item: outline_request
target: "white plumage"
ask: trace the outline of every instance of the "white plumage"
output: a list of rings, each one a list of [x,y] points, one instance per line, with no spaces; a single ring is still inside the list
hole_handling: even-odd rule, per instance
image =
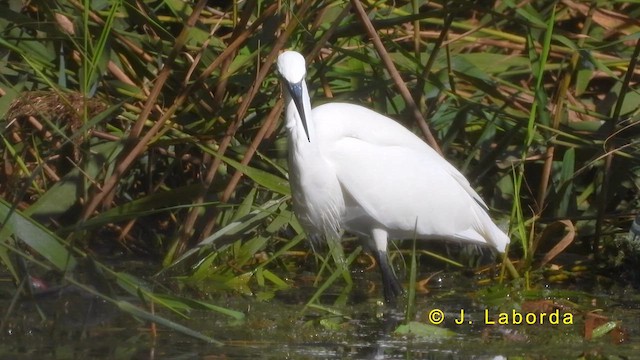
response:
[[[342,228],[366,238],[378,260],[383,280],[385,300],[390,303],[403,291],[386,258],[388,238],[409,239],[415,237],[419,239],[441,238],[488,244],[503,252],[510,239],[493,222],[487,214],[485,204],[463,175],[422,140],[398,123],[367,108],[345,103],[331,103],[319,106],[312,110],[305,81],[306,69],[304,58],[298,52],[288,51],[280,55],[277,62],[278,70],[283,80],[289,148],[289,178],[293,196],[294,211],[308,233],[337,238]]]

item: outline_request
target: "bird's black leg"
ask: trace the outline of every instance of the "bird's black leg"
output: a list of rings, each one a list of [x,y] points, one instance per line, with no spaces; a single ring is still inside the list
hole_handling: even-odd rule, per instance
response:
[[[403,289],[401,284],[395,275],[389,263],[389,260],[386,251],[376,250],[374,253],[378,262],[381,274],[383,286],[383,292],[386,304],[391,305],[395,305],[397,297],[403,293]]]

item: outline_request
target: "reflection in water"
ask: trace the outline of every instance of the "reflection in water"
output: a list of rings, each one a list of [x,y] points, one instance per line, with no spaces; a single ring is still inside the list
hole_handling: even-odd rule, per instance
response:
[[[188,320],[163,311],[163,315],[223,342],[222,348],[158,327],[157,337],[151,336],[151,326],[119,311],[116,307],[73,287],[43,290],[30,300],[20,300],[11,312],[4,311],[5,327],[0,336],[0,358],[93,358],[143,359],[192,358],[311,358],[398,359],[415,358],[444,359],[508,359],[510,355],[536,353],[552,358],[574,358],[590,347],[601,353],[634,358],[630,354],[640,350],[640,342],[633,337],[623,346],[614,345],[604,338],[585,343],[581,319],[574,325],[487,325],[483,322],[487,306],[492,312],[518,304],[523,299],[514,299],[510,303],[504,294],[494,294],[483,285],[477,285],[476,278],[446,271],[431,279],[425,293],[417,295],[414,322],[427,325],[432,310],[442,311],[443,321],[436,327],[450,330],[451,336],[434,337],[396,334],[396,329],[405,322],[404,308],[389,309],[379,303],[379,290],[368,286],[377,283],[377,274],[354,274],[354,286],[363,286],[349,292],[349,299],[344,306],[331,306],[344,290],[340,286],[330,289],[321,300],[322,306],[305,308],[305,301],[315,294],[316,288],[308,287],[284,291],[267,301],[232,293],[222,293],[210,302],[246,313],[246,320],[239,322],[211,312],[190,312]],[[583,307],[595,305],[606,310],[611,319],[622,321],[631,334],[638,333],[640,324],[627,319],[640,319],[640,294],[622,288],[598,295],[592,289],[591,294],[564,292],[566,299]],[[0,309],[9,309],[14,289],[9,282],[0,282]],[[492,304],[492,294],[502,302]],[[553,288],[547,287],[544,291],[553,295]],[[464,321],[459,320],[463,311]]]

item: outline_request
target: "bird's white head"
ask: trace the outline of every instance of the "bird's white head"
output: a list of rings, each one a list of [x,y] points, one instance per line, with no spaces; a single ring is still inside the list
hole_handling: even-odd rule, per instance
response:
[[[304,80],[306,73],[306,66],[304,57],[300,53],[293,51],[285,51],[277,58],[277,66],[279,74],[282,77],[284,90],[289,100],[294,104],[301,121],[308,141],[310,142],[309,128],[307,122],[308,111],[310,111],[310,102]]]
[[[304,57],[300,53],[293,51],[286,51],[278,56],[277,63],[278,71],[284,80],[288,82],[293,84],[300,83],[304,78],[306,74],[306,66]]]

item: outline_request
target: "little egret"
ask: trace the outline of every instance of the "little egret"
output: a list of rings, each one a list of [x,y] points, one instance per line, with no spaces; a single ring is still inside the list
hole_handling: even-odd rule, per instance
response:
[[[477,243],[488,243],[502,253],[509,242],[508,236],[495,225],[486,212],[487,206],[462,174],[417,136],[393,120],[361,106],[344,103],[328,103],[312,109],[305,80],[306,66],[302,55],[293,51],[287,51],[278,56],[277,67],[282,79],[286,110],[286,126],[288,134],[289,178],[293,199],[294,211],[308,235],[324,235],[330,239],[338,239],[341,228],[367,239],[366,244],[375,255],[382,277],[384,298],[387,303],[393,303],[403,290],[389,263],[387,252],[388,239],[429,239],[438,238]]]

